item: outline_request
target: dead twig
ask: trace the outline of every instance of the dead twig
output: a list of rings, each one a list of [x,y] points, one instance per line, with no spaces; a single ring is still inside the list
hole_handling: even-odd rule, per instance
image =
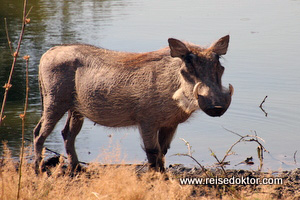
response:
[[[22,168],[24,153],[24,147],[25,137],[24,139],[25,131],[25,121],[28,104],[29,83],[28,76],[28,65],[30,56],[23,56],[26,61],[26,90],[24,110],[23,114],[20,114],[20,118],[22,119],[22,142],[20,158],[19,171],[18,185],[17,194],[17,200],[20,198],[21,183],[22,173]],[[20,49],[21,43],[24,33],[25,27],[28,22],[26,18],[26,12],[27,0],[24,0],[23,15],[22,29],[20,35],[17,50],[14,54],[14,58],[9,78],[8,83],[11,87],[10,81],[11,82],[12,75],[15,65],[18,54]],[[8,91],[9,88],[6,88],[3,102],[1,111],[0,122],[0,126],[2,121],[2,116],[4,109],[5,104]]]
[[[256,142],[258,145],[257,149],[258,155],[258,157],[260,161],[260,165],[259,170],[261,170],[263,163],[263,152],[267,152],[269,153],[259,140],[262,140],[260,141],[265,142],[261,137],[257,136],[257,134],[255,130],[255,135],[247,135],[243,136],[230,130],[223,127],[226,130],[239,136],[241,138],[238,140],[232,145],[230,147],[227,151],[220,163],[222,163],[224,166],[223,162],[224,163],[226,159],[229,155],[231,155],[230,153],[232,150],[234,146],[243,141],[246,142]]]
[[[223,159],[221,162],[217,157],[216,154],[209,148],[210,151],[212,156],[217,160],[218,164],[221,168],[225,176],[227,177],[227,174],[224,168],[225,163],[224,163]]]
[[[235,165],[236,166],[240,165],[241,164],[253,165],[254,164],[253,159],[253,157],[251,156],[249,157],[248,157],[243,161]]]
[[[259,107],[262,107],[263,103],[265,103],[265,101],[268,96],[265,96],[265,97],[261,103]]]
[[[200,167],[207,177],[209,177],[209,176],[206,171],[207,171],[192,155],[193,151],[191,149],[192,147],[189,142],[182,138],[179,138],[186,143],[184,144],[186,145],[188,149],[188,153],[185,154],[179,153],[173,155],[182,156],[186,156],[190,158],[196,162]]]
[[[28,18],[30,20],[28,17],[33,7],[34,6],[31,6],[27,13],[25,17],[27,20],[27,24],[28,22]],[[30,21],[29,20],[29,22],[30,22]]]
[[[294,153],[293,159],[294,157],[294,163],[297,164],[296,157],[297,149]]]
[[[146,161],[140,168],[135,171],[136,174],[138,174],[144,167],[148,165],[148,163]]]
[[[22,141],[21,148],[20,159],[19,168],[18,173],[19,171],[18,189],[17,199],[19,199],[20,195],[21,183],[22,171],[22,167],[24,156],[24,149],[25,137],[24,139],[25,131],[25,123],[26,115],[28,104],[29,86],[29,81],[28,76],[29,78],[28,71],[28,67],[30,55],[29,57],[28,55],[23,57],[26,61],[26,90],[25,99],[24,110],[23,114],[20,114],[20,118],[22,119]]]
[[[9,36],[7,22],[6,18],[4,18],[5,26],[6,35],[8,43],[10,50],[11,55],[13,56],[12,44],[10,39]]]
[[[189,142],[184,139],[185,138],[180,138],[180,140],[184,141],[186,146],[187,146],[188,150],[188,155],[192,156],[192,153],[195,152],[191,150],[192,147]]]
[[[265,101],[268,96],[265,96],[265,97],[261,103],[259,107],[260,107],[260,109],[264,112],[266,117],[267,117],[268,113],[262,108],[264,107],[262,107],[265,102]]]
[[[59,157],[61,157],[65,159],[69,159],[67,157],[62,154],[59,153],[46,147],[45,146],[45,150],[54,154]],[[87,165],[90,164],[82,161],[79,161],[80,165],[81,164]],[[24,139],[27,141],[31,142],[33,141],[27,138]]]

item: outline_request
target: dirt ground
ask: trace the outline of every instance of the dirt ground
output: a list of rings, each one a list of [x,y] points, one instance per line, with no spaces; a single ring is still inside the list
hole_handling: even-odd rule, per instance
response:
[[[166,182],[171,175],[171,179],[177,180],[182,187],[189,186],[194,187],[189,198],[194,199],[204,198],[213,199],[217,198],[224,199],[230,198],[238,199],[300,199],[300,168],[289,171],[281,171],[263,172],[257,171],[229,169],[223,170],[219,168],[206,169],[205,173],[201,168],[193,167],[195,168],[188,168],[181,164],[174,164],[176,165],[171,165],[166,168]],[[136,165],[136,172],[137,176],[142,176],[143,174],[148,172],[148,167],[144,165]],[[129,163],[127,167],[133,167]],[[202,183],[198,182],[202,179]],[[49,165],[51,166],[51,161]]]
[[[84,165],[80,172],[72,174],[68,170],[68,166],[66,162],[60,160],[57,156],[56,158],[52,158],[45,162],[46,166],[46,171],[39,175],[35,174],[32,162],[27,162],[23,163],[22,176],[21,199],[95,199],[188,199],[296,199],[300,199],[300,168],[289,171],[281,171],[265,172],[245,170],[238,170],[215,168],[206,169],[205,173],[201,168],[189,168],[179,164],[172,165],[168,166],[165,173],[158,173],[153,171],[149,171],[147,165],[115,164],[107,164],[91,163]],[[1,159],[0,166],[0,199],[15,199],[16,189],[19,176],[18,164],[9,156],[5,156]]]
[[[280,172],[276,171],[270,172],[264,172],[244,170],[232,170],[228,169],[224,171],[220,169],[212,169],[206,172],[206,175],[201,169],[195,168],[187,168],[182,165],[175,165],[173,166],[169,166],[168,170],[170,172],[179,178],[185,177],[192,178],[203,178],[203,180],[208,180],[208,183],[204,183],[200,184],[196,182],[193,183],[194,189],[191,195],[191,198],[195,198],[202,197],[211,198],[215,197],[220,198],[228,197],[248,199],[300,199],[300,168],[289,171],[284,171]],[[218,179],[219,183],[223,181],[228,180],[227,184],[216,184],[216,178]],[[209,184],[211,179],[213,184]]]

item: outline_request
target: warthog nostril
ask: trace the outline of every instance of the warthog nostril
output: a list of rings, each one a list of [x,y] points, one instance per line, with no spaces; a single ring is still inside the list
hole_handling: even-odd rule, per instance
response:
[[[209,106],[208,105],[207,110],[214,110],[223,109],[223,107],[221,106]]]
[[[217,108],[222,108],[222,106],[214,106],[214,108],[219,109]]]
[[[213,116],[213,117],[217,116],[221,116],[224,112],[225,109],[221,106],[210,106],[208,107],[204,110],[206,114],[207,113],[209,116]]]

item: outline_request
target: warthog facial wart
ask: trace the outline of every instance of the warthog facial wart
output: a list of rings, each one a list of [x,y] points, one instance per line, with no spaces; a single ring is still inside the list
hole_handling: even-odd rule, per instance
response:
[[[213,117],[223,115],[230,105],[233,88],[230,84],[228,89],[222,86],[221,80],[224,70],[219,60],[221,56],[226,54],[229,42],[229,35],[221,38],[207,48],[172,38],[168,39],[169,46],[153,52],[139,53],[119,52],[82,44],[73,44],[56,46],[47,51],[41,58],[39,68],[39,81],[42,100],[42,116],[34,130],[34,138],[35,165],[37,173],[42,165],[42,150],[44,142],[63,115],[68,111],[68,117],[62,135],[72,170],[75,170],[79,163],[74,145],[76,136],[80,131],[85,117],[100,125],[112,127],[138,126],[150,166],[157,171],[164,171],[164,157],[168,150],[178,125],[186,120],[198,109]]]

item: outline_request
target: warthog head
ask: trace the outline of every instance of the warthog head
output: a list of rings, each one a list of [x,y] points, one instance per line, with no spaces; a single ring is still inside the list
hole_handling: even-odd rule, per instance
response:
[[[176,39],[171,38],[168,40],[172,57],[177,57],[181,58],[184,63],[182,66],[181,73],[185,80],[190,85],[192,85],[194,97],[198,100],[198,104],[201,110],[202,110],[208,115],[214,117],[223,115],[228,108],[231,102],[231,97],[233,94],[233,88],[231,84],[229,84],[229,89],[224,88],[222,85],[221,80],[224,70],[224,68],[221,64],[219,60],[220,56],[226,54],[229,42],[229,35],[223,37],[209,47],[205,49],[198,46],[182,42]]]

